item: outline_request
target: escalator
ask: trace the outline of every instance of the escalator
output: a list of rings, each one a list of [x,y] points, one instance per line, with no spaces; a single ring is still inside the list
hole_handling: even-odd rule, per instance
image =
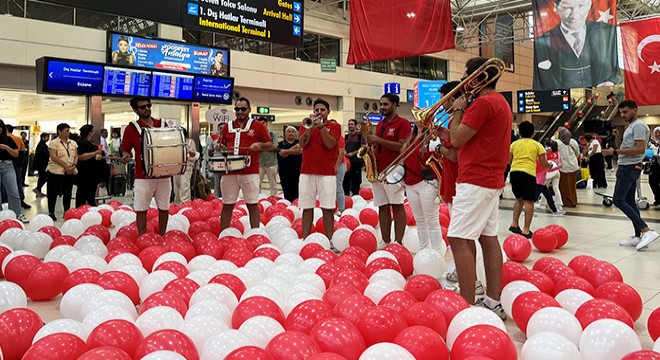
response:
[[[538,141],[542,143],[547,139],[553,136],[558,129],[566,124],[569,129],[573,132],[575,127],[576,122],[580,122],[580,120],[584,119],[584,115],[592,110],[593,106],[593,100],[583,98],[579,98],[574,104],[571,110],[558,113],[549,119],[546,125],[541,128],[543,132],[538,138]]]

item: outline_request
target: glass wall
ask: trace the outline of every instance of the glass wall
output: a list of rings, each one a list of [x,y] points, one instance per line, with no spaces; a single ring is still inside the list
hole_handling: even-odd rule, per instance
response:
[[[369,62],[354,65],[356,69],[402,76],[430,80],[447,80],[447,60],[425,56],[416,56],[414,57],[400,58],[388,60]]]

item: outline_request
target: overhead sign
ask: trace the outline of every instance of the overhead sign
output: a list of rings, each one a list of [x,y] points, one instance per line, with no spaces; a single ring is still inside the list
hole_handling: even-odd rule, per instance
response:
[[[407,89],[406,91],[406,95],[407,95],[406,99],[408,103],[414,103],[415,95],[415,91],[410,89]]]
[[[384,86],[384,93],[386,93],[397,94],[397,95],[401,93],[401,87],[400,83],[385,83]]]
[[[151,81],[151,71],[132,69],[119,68],[106,66],[105,71],[103,85],[103,93],[113,95],[140,96],[149,96]]]
[[[414,106],[420,107],[424,108],[433,105],[441,99],[441,95],[439,92],[441,86],[448,81],[443,80],[438,81],[420,81],[414,84]]]
[[[323,58],[325,59],[320,59],[321,72],[336,72],[336,60],[333,58]]]
[[[183,26],[187,28],[193,28],[263,41],[272,42],[297,47],[302,46],[303,24],[303,0],[247,0],[243,1],[229,0],[182,0],[182,10]]]
[[[539,91],[527,90],[522,90],[517,92],[517,105],[518,113],[534,113],[547,112],[564,111],[570,109],[570,91],[567,89],[558,89],[556,90]]]
[[[384,117],[384,116],[379,114],[373,113],[369,113],[369,121],[372,123],[379,123]],[[367,120],[366,114],[362,114],[362,116],[361,117],[363,122]]]
[[[54,60],[47,63],[45,71],[45,77],[44,82],[48,90],[55,92],[64,92],[83,93],[98,94],[102,93],[103,87],[103,65],[69,61]]]
[[[252,114],[251,117],[252,119],[256,120],[260,118],[264,118],[269,122],[274,122],[275,120],[275,115],[266,115],[256,114]]]
[[[153,72],[153,75],[150,93],[151,97],[167,99],[172,99],[191,100],[193,95],[193,89],[194,77],[190,75],[177,74],[169,73]]]
[[[180,42],[155,39],[115,33],[108,33],[108,47],[107,62],[118,65],[170,70],[186,72],[197,74],[216,76],[230,76],[230,57],[228,49],[199,46]]]
[[[193,100],[197,102],[211,102],[216,103],[231,104],[232,100],[233,87],[234,79],[232,78],[206,77],[198,76],[194,78],[195,84],[193,96]]]

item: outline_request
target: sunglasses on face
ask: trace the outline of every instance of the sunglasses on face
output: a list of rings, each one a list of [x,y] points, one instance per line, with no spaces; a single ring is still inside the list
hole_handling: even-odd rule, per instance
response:
[[[236,107],[233,109],[237,112],[242,111],[246,111],[249,109],[246,107]]]
[[[140,110],[144,110],[148,108],[150,109],[152,108],[152,104],[146,104],[148,105],[143,105],[136,107]]]

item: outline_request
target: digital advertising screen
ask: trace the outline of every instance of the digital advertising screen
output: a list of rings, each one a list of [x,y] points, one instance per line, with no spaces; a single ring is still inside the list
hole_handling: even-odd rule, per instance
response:
[[[179,42],[162,40],[109,32],[108,37],[108,62],[115,65],[142,67],[152,69],[171,70],[211,76],[230,76],[230,55],[228,49],[207,47]]]
[[[151,83],[151,71],[129,69],[107,66],[105,66],[105,71],[103,85],[103,93],[109,95],[142,96],[149,96]]]
[[[207,102],[227,104],[231,104],[233,91],[234,79],[232,78],[206,77],[202,76],[196,76],[194,82],[194,87],[193,100],[200,102]]]
[[[152,79],[150,95],[151,97],[175,100],[192,100],[194,76],[190,75],[159,72],[154,71],[152,74]]]
[[[263,41],[282,44],[297,47],[301,47],[303,35],[304,5],[303,0],[247,0],[243,1],[225,0],[182,0],[182,18],[184,27],[220,33]]]
[[[565,111],[570,109],[570,91],[567,89],[558,89],[556,90],[549,90],[541,91],[525,90],[517,91],[517,107],[518,113],[535,113],[548,112]]]
[[[103,86],[103,65],[97,64],[63,60],[51,59],[45,59],[41,65],[38,64],[38,76],[43,77],[37,81],[42,86],[37,86],[41,92],[59,92],[101,94]]]

